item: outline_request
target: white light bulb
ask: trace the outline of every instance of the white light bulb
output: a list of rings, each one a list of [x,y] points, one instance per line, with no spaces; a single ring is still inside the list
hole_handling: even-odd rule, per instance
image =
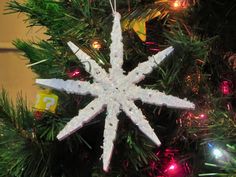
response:
[[[214,155],[216,159],[221,158],[223,155],[222,151],[220,149],[214,148],[213,151],[213,155]]]

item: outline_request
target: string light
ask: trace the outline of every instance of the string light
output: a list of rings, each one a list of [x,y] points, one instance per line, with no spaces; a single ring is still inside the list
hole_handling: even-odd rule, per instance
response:
[[[194,119],[207,119],[208,117],[208,115],[207,114],[202,112],[203,113],[197,113],[187,112],[187,116],[186,114],[187,118]]]
[[[97,39],[93,39],[91,42],[91,47],[97,50],[100,50],[102,48],[102,44],[101,40],[100,40],[96,38]]]
[[[149,163],[149,167],[148,176],[153,177],[187,177],[191,173],[191,169],[187,161],[177,161],[179,160],[175,157],[180,155],[180,153],[178,149],[170,148],[168,148],[164,150],[160,150],[160,149],[156,152],[156,156],[157,156],[159,160],[155,161],[150,161]]]
[[[223,155],[222,151],[220,149],[216,148],[214,148],[212,152],[215,158],[218,159],[222,157]]]
[[[146,41],[145,44],[148,48],[150,51],[155,53],[160,51],[160,48],[159,48],[157,43],[155,42],[150,41]]]
[[[73,68],[75,69],[71,69],[67,71],[67,74],[69,78],[76,78],[80,77],[81,73],[80,69],[78,68]]]
[[[186,9],[188,6],[188,1],[186,0],[172,0],[170,4],[173,9],[177,10]]]
[[[74,77],[79,75],[80,73],[81,72],[77,70],[73,72],[72,75]]]
[[[178,8],[182,6],[181,5],[180,1],[176,0],[175,2],[174,0],[173,6],[174,8]]]
[[[207,115],[203,113],[202,112],[199,116],[200,119],[206,119],[207,117]]]
[[[164,169],[165,174],[169,176],[171,176],[178,173],[180,171],[178,166],[174,159],[173,158],[167,167],[165,171]]]
[[[167,169],[170,170],[175,170],[176,169],[176,165],[175,164],[171,164],[173,165],[169,165],[171,166]]]
[[[227,80],[223,81],[222,81],[220,85],[220,90],[222,94],[227,95],[232,94],[232,82]]]
[[[191,70],[191,73],[186,76],[184,80],[186,84],[187,88],[187,90],[191,90],[193,93],[197,94],[199,93],[200,85],[202,78],[201,73],[200,75],[200,71],[197,67],[193,72]]]
[[[228,111],[232,111],[233,110],[232,105],[230,102],[228,103],[227,104],[227,109]]]
[[[231,158],[230,154],[225,150],[215,146],[213,144],[209,143],[208,142],[208,147],[210,148],[212,155],[217,161],[217,162],[222,163],[229,162]]]

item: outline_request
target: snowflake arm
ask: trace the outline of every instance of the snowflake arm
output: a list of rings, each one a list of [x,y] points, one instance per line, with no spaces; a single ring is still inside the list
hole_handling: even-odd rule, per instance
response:
[[[103,169],[104,171],[108,171],[109,166],[114,146],[114,141],[115,141],[118,124],[119,119],[118,121],[117,117],[120,112],[120,107],[119,103],[112,101],[107,106],[107,116],[105,122],[104,136],[103,147]]]
[[[102,89],[100,86],[100,85],[93,83],[95,84],[90,84],[90,83],[85,81],[81,81],[67,80],[65,81],[61,79],[36,79],[36,83],[41,86],[50,88],[55,89],[61,91],[66,91],[67,93],[84,95],[89,94],[96,96],[100,95],[102,93]]]
[[[112,67],[111,68],[109,71],[110,71],[110,78],[112,78],[115,80],[119,79],[123,76],[123,72],[124,72],[122,68],[123,62],[123,49],[122,36],[122,32],[121,28],[120,19],[121,17],[119,13],[115,12],[114,17],[114,21],[111,34],[111,38],[112,42],[110,46],[110,62]]]
[[[92,77],[94,78],[95,82],[103,83],[107,83],[108,81],[108,75],[105,70],[100,67],[95,61],[91,59],[91,57],[81,50],[73,43],[71,41],[67,43],[69,47],[70,47],[73,52],[81,62],[83,64],[86,71],[91,74]]]
[[[181,99],[177,97],[169,95],[167,95],[164,93],[160,92],[156,90],[146,89],[141,88],[141,87],[134,86],[130,88],[129,92],[128,97],[133,100],[137,100],[137,99],[149,104],[154,104],[158,106],[166,105],[167,107],[185,109],[194,109],[195,107],[195,105],[189,101],[185,100],[186,99]]]
[[[145,62],[139,64],[136,68],[129,72],[126,78],[125,82],[132,83],[134,84],[139,82],[145,78],[145,74],[146,75],[152,72],[153,68],[154,68],[160,63],[169,55],[171,54],[174,49],[172,46],[171,46],[160,52],[150,57],[147,58],[149,59]]]
[[[133,123],[137,125],[140,130],[148,137],[158,146],[162,145],[161,144],[160,140],[158,138],[149,124],[144,115],[143,115],[141,110],[137,108],[137,107],[132,101],[124,100],[122,104],[122,109],[126,114],[132,121]]]
[[[105,104],[102,99],[98,98],[95,99],[83,109],[79,111],[79,112],[78,116],[76,116],[69,121],[66,125],[59,133],[57,136],[57,139],[62,140],[69,136],[82,127],[83,127],[84,124],[92,120],[97,115],[101,112],[102,112]]]

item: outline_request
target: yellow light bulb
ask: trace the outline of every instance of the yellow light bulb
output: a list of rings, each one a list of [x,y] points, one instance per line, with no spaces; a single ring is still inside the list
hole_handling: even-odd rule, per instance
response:
[[[177,10],[186,9],[188,6],[188,2],[185,0],[175,0],[173,1],[172,1],[171,5],[173,9]]]
[[[180,6],[180,2],[177,0],[173,3],[173,7],[175,8],[179,8]]]
[[[93,48],[99,50],[101,47],[101,43],[100,45],[99,41],[95,41],[97,40],[93,41],[92,46]]]

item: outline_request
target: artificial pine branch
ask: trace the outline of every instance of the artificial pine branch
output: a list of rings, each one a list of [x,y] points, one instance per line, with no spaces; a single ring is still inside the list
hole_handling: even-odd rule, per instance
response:
[[[167,92],[176,94],[186,88],[183,78],[196,68],[204,77],[201,81],[199,94],[186,92],[182,96],[191,97],[200,101],[208,95],[213,99],[202,101],[211,102],[212,110],[208,124],[200,127],[181,127],[183,132],[188,131],[187,135],[192,134],[186,138],[184,134],[179,135],[179,139],[184,139],[186,146],[193,149],[192,144],[198,144],[198,140],[190,139],[193,134],[198,132],[198,138],[203,138],[203,145],[210,141],[226,144],[227,150],[231,153],[233,161],[228,164],[216,164],[217,169],[212,168],[213,172],[204,176],[222,175],[227,176],[235,176],[235,122],[231,115],[219,105],[224,101],[214,98],[220,96],[217,92],[218,86],[224,72],[229,71],[220,61],[221,51],[235,51],[234,15],[235,1],[225,2],[218,0],[201,1],[193,8],[185,13],[170,10],[166,0],[159,0],[154,4],[154,0],[142,1],[134,1],[120,0],[117,5],[121,13],[126,15],[123,20],[128,19],[130,23],[140,18],[144,18],[157,11],[161,11],[159,18],[165,31],[170,31],[161,45],[160,38],[156,39],[160,47],[168,43],[174,46],[177,57],[170,58],[169,62],[152,75],[147,82],[142,84],[152,88],[161,88],[172,87]],[[20,100],[16,109],[8,100],[4,92],[0,100],[0,115],[1,119],[0,126],[1,135],[0,154],[0,177],[7,177],[23,176],[32,177],[42,177],[53,176],[60,177],[89,176],[92,172],[94,176],[147,176],[148,160],[155,157],[153,148],[143,139],[135,135],[137,130],[127,133],[121,133],[121,142],[117,143],[119,148],[116,161],[112,166],[112,172],[105,174],[98,170],[100,163],[96,160],[100,150],[99,138],[103,121],[94,121],[83,130],[64,142],[60,143],[55,140],[55,136],[68,120],[76,114],[74,110],[87,104],[90,98],[84,98],[84,104],[76,105],[74,95],[66,96],[60,94],[61,102],[57,114],[45,113],[40,121],[36,122],[30,112]],[[82,65],[68,52],[66,44],[69,40],[75,41],[81,48],[85,48],[88,54],[94,54],[99,64],[108,70],[109,66],[107,53],[110,41],[109,36],[112,16],[108,0],[95,1],[81,0],[27,0],[24,4],[13,0],[8,3],[8,12],[27,13],[29,26],[46,26],[46,33],[49,37],[48,41],[41,41],[36,43],[15,41],[15,45],[29,58],[31,64],[46,59],[42,64],[30,66],[41,76],[46,78],[53,77],[67,78],[66,67],[69,62],[75,62],[78,66]],[[175,119],[179,116],[178,112],[167,111],[163,108],[159,109],[141,105],[153,122],[151,123],[164,135],[172,135]],[[142,42],[128,32],[124,34],[124,39],[128,46],[125,50],[126,63],[124,64],[127,71],[140,62],[138,56],[143,56],[143,60],[147,58],[147,53]],[[98,36],[104,39],[104,49],[96,53],[90,49],[90,40]],[[202,38],[211,38],[218,34],[219,43],[216,48]],[[193,15],[193,19],[185,23],[184,15]],[[194,63],[199,60],[206,65],[200,66]],[[213,168],[215,163],[205,164]],[[186,152],[190,149],[185,147],[181,151]],[[161,123],[166,122],[166,125],[160,125],[155,122]],[[126,166],[128,161],[129,166],[125,169],[123,162]],[[169,137],[164,137],[168,144]],[[176,142],[175,146],[183,147]],[[175,27],[178,22],[181,26]],[[124,121],[121,126],[127,125]],[[195,119],[190,121],[195,124]],[[131,149],[133,153],[127,153]],[[203,168],[199,164],[197,168]],[[128,125],[126,129],[131,129]]]

